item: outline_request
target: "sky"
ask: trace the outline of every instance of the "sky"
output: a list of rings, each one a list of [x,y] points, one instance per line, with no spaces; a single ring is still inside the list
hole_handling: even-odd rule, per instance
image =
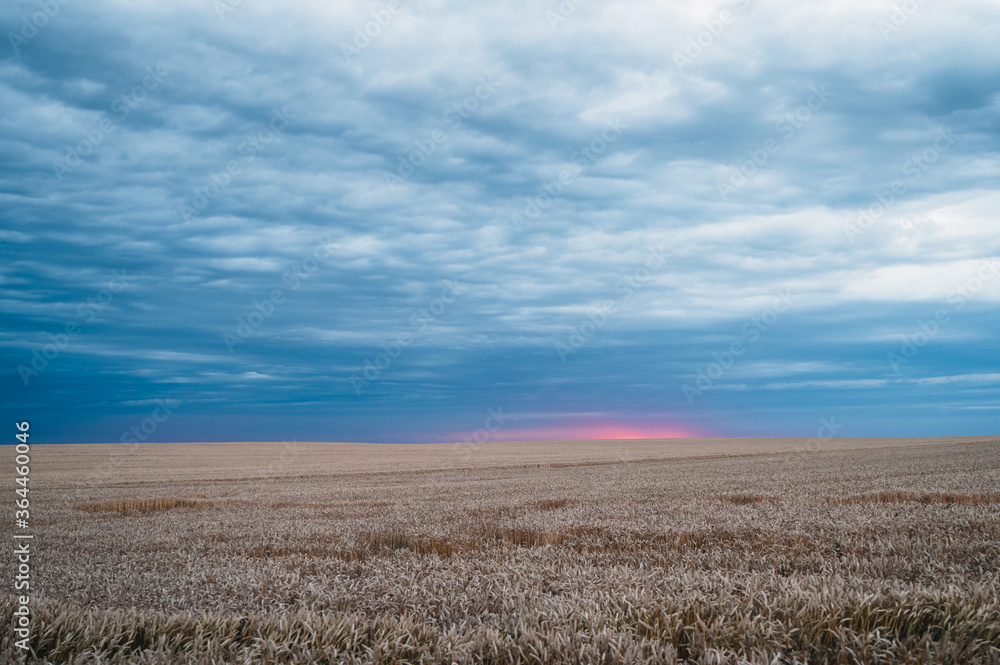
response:
[[[1000,63],[998,2],[602,2],[541,0],[483,3],[431,0],[277,3],[249,0],[134,1],[20,0],[0,6],[0,248],[2,412],[8,422],[30,420],[35,443],[255,440],[425,442],[666,437],[986,435],[1000,432],[1000,233]]]

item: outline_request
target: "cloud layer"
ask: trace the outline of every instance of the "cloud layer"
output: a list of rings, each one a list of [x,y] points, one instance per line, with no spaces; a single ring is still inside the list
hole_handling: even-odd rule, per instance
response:
[[[258,439],[432,441],[471,437],[495,408],[509,414],[489,439],[525,436],[814,435],[821,418],[836,418],[844,435],[995,434],[1000,417],[997,211],[1000,207],[1000,56],[995,49],[1000,7],[984,0],[949,4],[718,2],[581,4],[531,1],[495,7],[443,1],[304,4],[293,9],[250,0],[178,3],[53,3],[10,2],[0,12],[6,35],[0,69],[3,219],[0,272],[5,412],[51,441]],[[160,400],[174,411],[150,431],[128,434],[157,408]]]

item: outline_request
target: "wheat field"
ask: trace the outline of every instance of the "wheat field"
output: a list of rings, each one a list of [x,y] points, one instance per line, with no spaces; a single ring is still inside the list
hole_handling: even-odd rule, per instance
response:
[[[33,610],[30,654],[16,650],[8,630],[0,642],[3,663],[736,663],[1000,663],[1000,438],[832,440],[818,447],[801,440],[678,440],[403,446],[310,443],[32,446]],[[15,600],[8,590],[2,604],[10,625]]]

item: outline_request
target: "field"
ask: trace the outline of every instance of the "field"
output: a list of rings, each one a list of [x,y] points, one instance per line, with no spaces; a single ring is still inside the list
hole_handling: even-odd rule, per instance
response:
[[[1000,663],[1000,438],[830,440],[817,447],[802,440],[685,440],[490,444],[458,450],[449,445],[385,446],[358,444],[204,444],[32,446],[33,652],[24,660],[7,630],[0,641],[0,661],[39,663],[675,663]],[[9,625],[15,602],[8,590],[2,605]],[[12,580],[15,565],[8,555],[5,572]]]

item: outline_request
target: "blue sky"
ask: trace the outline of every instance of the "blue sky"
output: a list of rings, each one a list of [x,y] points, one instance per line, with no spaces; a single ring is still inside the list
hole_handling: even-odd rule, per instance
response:
[[[8,420],[30,419],[37,442],[268,440],[432,441],[651,436],[814,436],[821,427],[839,436],[996,435],[1000,424],[1000,233],[1000,52],[996,48],[1000,6],[995,2],[620,2],[308,2],[292,7],[252,0],[116,3],[49,0],[2,5],[0,154],[3,411]]]

